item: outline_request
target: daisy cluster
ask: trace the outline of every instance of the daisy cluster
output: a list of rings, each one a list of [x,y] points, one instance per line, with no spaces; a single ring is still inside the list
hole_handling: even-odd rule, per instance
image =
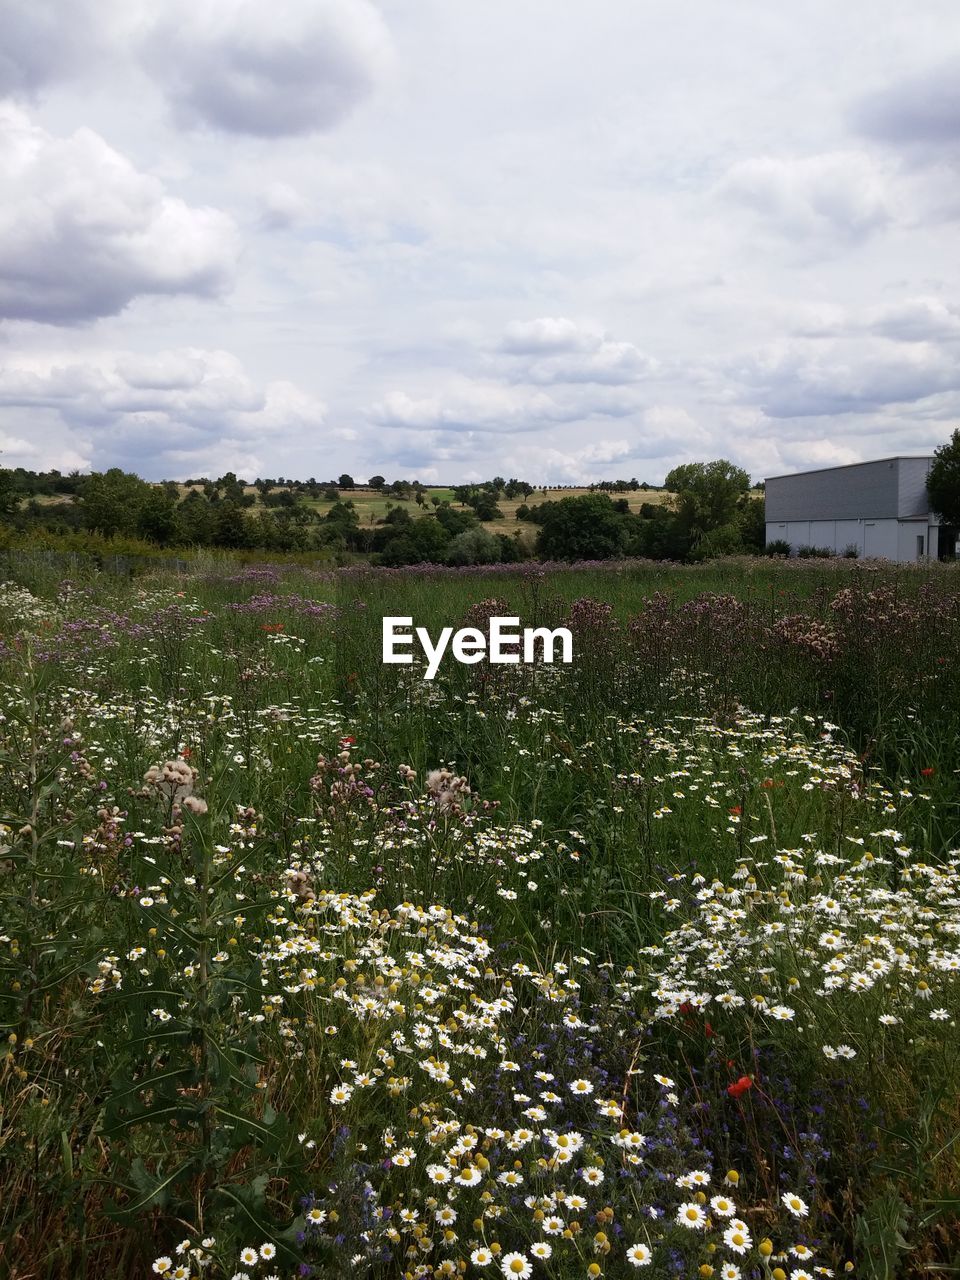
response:
[[[304,1057],[320,1031],[343,1055],[327,1091],[328,1114],[309,1120],[300,1140],[318,1147],[335,1122],[367,1171],[352,1214],[350,1186],[337,1186],[312,1198],[304,1222],[308,1255],[329,1259],[340,1236],[354,1266],[393,1261],[414,1277],[457,1275],[467,1267],[529,1277],[537,1263],[577,1267],[583,1275],[624,1274],[649,1266],[659,1273],[675,1254],[735,1280],[744,1265],[759,1265],[774,1252],[744,1221],[734,1199],[737,1174],[724,1179],[693,1163],[706,1157],[690,1133],[675,1079],[640,1065],[638,1027],[630,1015],[602,1027],[577,1012],[587,956],[557,962],[549,973],[537,973],[517,961],[505,970],[476,924],[446,908],[405,903],[392,910],[379,907],[373,892],[359,896],[323,891],[272,915],[273,933],[262,946],[261,1010],[249,1017],[272,1024],[293,1059]],[[808,1206],[796,1196],[783,1217],[806,1218]],[[792,1246],[813,1256],[800,1238]]]
[[[897,844],[898,832],[876,831],[873,852],[860,837],[845,837],[850,852],[844,855],[822,850],[812,834],[806,846],[772,851],[767,859],[743,858],[728,883],[698,875],[674,875],[670,890],[654,890],[651,896],[671,925],[660,943],[637,952],[646,974],[634,982],[656,1001],[653,1016],[662,1020],[695,1010],[714,1019],[752,1020],[766,1025],[794,1023],[808,1035],[819,1027],[856,1041],[822,1046],[827,1059],[855,1058],[857,1045],[918,1022],[953,1021],[960,996],[960,850],[936,865],[909,858],[909,850]]]

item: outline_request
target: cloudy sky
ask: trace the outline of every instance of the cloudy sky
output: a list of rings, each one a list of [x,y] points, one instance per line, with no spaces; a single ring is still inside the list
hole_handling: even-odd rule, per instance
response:
[[[427,482],[509,475],[555,483],[634,475],[656,483],[677,462],[727,456],[757,476],[902,452],[929,453],[960,421],[960,21],[955,0],[810,0],[787,6],[764,0],[483,0],[0,0],[0,465],[96,469],[117,465],[154,479],[209,474],[415,477]]]

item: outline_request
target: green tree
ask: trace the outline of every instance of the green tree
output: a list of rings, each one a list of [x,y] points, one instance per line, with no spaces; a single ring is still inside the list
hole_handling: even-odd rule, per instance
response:
[[[479,526],[460,533],[451,541],[447,553],[448,562],[455,565],[467,565],[499,562],[503,554],[499,539]]]
[[[604,494],[588,494],[578,497],[571,497],[545,504],[539,509],[541,526],[536,545],[538,554],[546,558],[570,560],[581,559],[609,559],[623,554],[631,533],[633,517],[617,511],[609,497]]]
[[[950,440],[936,449],[927,480],[927,490],[931,508],[945,524],[960,526],[960,428],[954,430]]]
[[[87,527],[108,537],[117,535],[134,536],[144,507],[154,492],[152,486],[134,474],[127,473],[118,468],[112,468],[104,473],[92,473],[84,482],[79,496]]]
[[[385,484],[385,478],[381,475],[374,475],[368,481],[368,486],[376,490],[381,490]]]
[[[137,532],[140,537],[163,546],[169,545],[176,541],[178,533],[177,508],[176,498],[163,486],[157,486],[147,495],[140,509],[137,521]]]
[[[19,494],[14,479],[13,473],[7,469],[0,469],[0,518],[10,517],[17,508],[19,501]]]
[[[665,478],[664,487],[677,495],[676,514],[681,526],[694,543],[715,529],[734,523],[740,498],[749,491],[749,476],[745,471],[726,460],[722,459],[707,463],[689,463],[673,468]]]

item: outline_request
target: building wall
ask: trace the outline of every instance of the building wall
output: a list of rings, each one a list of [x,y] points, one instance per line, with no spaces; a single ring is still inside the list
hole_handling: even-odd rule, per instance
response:
[[[926,483],[933,458],[901,458],[896,460],[898,465],[898,515],[902,518],[925,516],[929,513],[929,501],[926,489]]]
[[[792,522],[895,518],[900,512],[899,486],[901,474],[897,464],[904,461],[919,461],[925,468],[927,460],[884,460],[766,479],[766,518],[770,523]],[[913,475],[911,471],[911,494],[913,490]]]
[[[871,520],[814,520],[766,521],[766,539],[768,543],[777,540],[786,540],[794,553],[802,545],[828,548],[840,556],[851,546],[856,546],[859,556],[866,558],[880,557],[892,560],[907,561],[917,560],[917,536],[924,536],[924,556],[937,554],[936,538],[930,546],[931,529],[925,520],[899,521],[894,518]]]

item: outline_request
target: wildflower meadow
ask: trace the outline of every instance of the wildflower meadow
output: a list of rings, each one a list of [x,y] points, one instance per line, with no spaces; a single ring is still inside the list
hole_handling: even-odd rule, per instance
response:
[[[348,1276],[768,1280],[956,1274],[960,1269],[960,580],[956,566],[738,560],[684,568],[652,563],[385,571],[198,560],[186,570],[124,576],[9,557],[0,574],[0,960],[0,1272],[22,1280],[131,1277],[220,1280]],[[380,661],[381,618],[401,614],[431,626],[477,626],[505,614],[573,633],[572,664],[442,663],[436,677]]]

